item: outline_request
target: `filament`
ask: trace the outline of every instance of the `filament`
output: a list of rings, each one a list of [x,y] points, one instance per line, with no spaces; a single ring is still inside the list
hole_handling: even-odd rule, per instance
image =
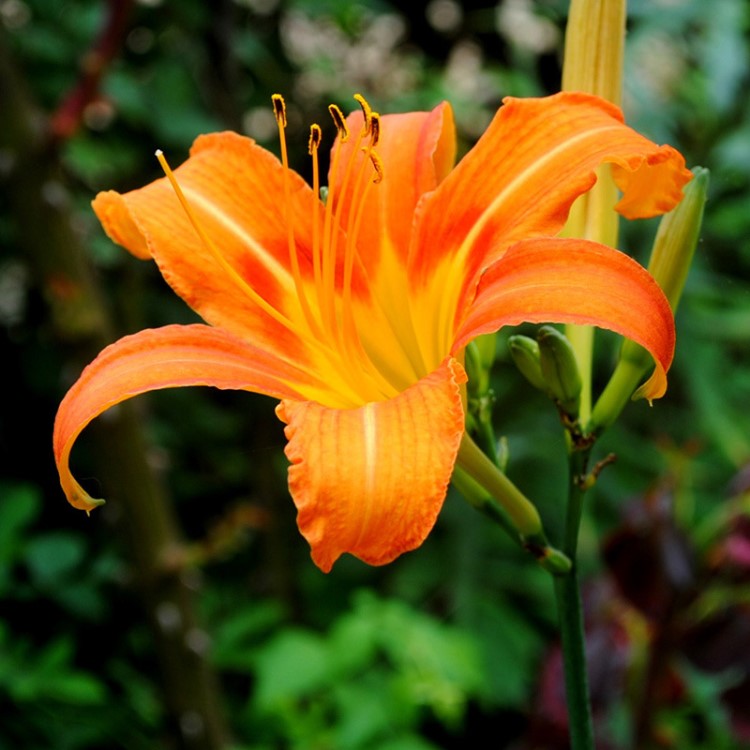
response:
[[[155,154],[187,216],[204,246],[213,258],[236,285],[267,313],[271,317],[299,337],[303,336],[302,331],[288,318],[257,293],[226,259],[210,239],[199,223],[161,150],[157,150]]]
[[[291,201],[289,178],[289,167],[285,131],[287,122],[285,102],[281,94],[274,94],[272,98],[274,113],[277,122],[280,142],[281,158],[283,169],[284,209],[287,228],[287,236],[290,264],[296,292],[305,319],[311,332],[315,334],[319,333],[319,328],[308,302],[301,274],[293,224],[294,218]]]

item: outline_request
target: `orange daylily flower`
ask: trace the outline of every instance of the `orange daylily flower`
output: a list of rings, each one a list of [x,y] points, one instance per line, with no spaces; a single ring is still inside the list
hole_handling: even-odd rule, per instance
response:
[[[173,175],[126,194],[101,192],[92,204],[109,236],[139,258],[153,258],[168,283],[207,323],[140,331],[110,345],[89,365],[61,403],[55,426],[54,450],[63,489],[72,505],[87,510],[98,505],[70,474],[69,457],[74,440],[93,418],[120,401],[153,389],[197,385],[253,391],[281,399],[276,413],[285,424],[290,490],[298,509],[298,523],[318,566],[326,572],[344,551],[372,564],[383,564],[423,543],[442,505],[464,434],[464,346],[480,334],[526,321],[592,324],[613,330],[643,345],[654,356],[655,371],[642,390],[648,399],[663,395],[675,344],[670,307],[655,282],[639,264],[616,250],[584,240],[556,238],[574,199],[592,187],[597,165],[610,162],[623,196],[617,208],[627,218],[651,216],[674,208],[690,175],[680,154],[668,146],[657,146],[626,126],[618,108],[588,94],[562,93],[546,99],[507,99],[477,145],[454,168],[455,136],[451,107],[445,103],[430,111],[378,117],[361,98],[362,110],[344,119],[337,107],[330,108],[338,133],[331,157],[326,202],[319,201],[318,150],[322,131],[314,124],[309,141],[314,173],[312,188],[286,166],[283,100],[274,100],[282,141],[282,161],[245,137],[227,132],[198,137],[187,160]]]

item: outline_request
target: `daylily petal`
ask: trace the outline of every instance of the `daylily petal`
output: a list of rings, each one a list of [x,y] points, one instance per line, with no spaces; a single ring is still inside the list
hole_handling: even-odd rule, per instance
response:
[[[247,285],[288,318],[300,319],[299,303],[291,273],[286,225],[291,218],[302,275],[308,279],[311,273],[312,211],[322,212],[322,206],[301,177],[284,168],[274,156],[249,139],[230,132],[198,137],[193,146],[190,157],[174,174],[199,224],[241,281],[223,269],[204,245],[166,177],[123,195],[112,191],[99,194],[92,205],[110,237],[140,258],[153,257],[170,286],[207,321],[251,340],[261,339],[264,346],[276,346],[276,350],[303,353],[288,329],[261,310],[246,290]],[[288,179],[290,211],[284,210],[284,179]]]
[[[533,239],[516,244],[482,276],[475,300],[459,330],[454,347],[455,352],[477,335],[496,330],[505,325],[551,322],[595,325],[615,331],[645,347],[656,361],[655,371],[641,392],[648,400],[662,396],[666,389],[666,373],[672,361],[675,342],[674,322],[669,304],[660,288],[646,270],[624,253],[590,241],[571,239]]]
[[[460,389],[467,376],[456,360],[449,358],[434,372],[391,400],[367,404],[361,408],[348,410],[329,409],[312,402],[282,401],[276,412],[287,425],[285,431],[289,442],[285,452],[290,462],[289,487],[298,509],[298,528],[311,545],[313,561],[326,573],[341,554],[347,551],[370,564],[384,564],[421,544],[431,529],[444,500],[463,430],[464,420]]]
[[[523,238],[555,235],[562,228],[573,200],[594,185],[596,167],[603,162],[615,163],[617,184],[627,192],[617,208],[629,218],[652,216],[673,208],[682,197],[682,186],[692,179],[681,155],[669,146],[658,146],[624,124],[621,110],[606,101],[583,93],[567,92],[540,99],[506,99],[484,135],[431,196],[419,228],[418,254],[413,258],[414,271],[424,280],[443,257],[455,256],[454,263],[469,263],[473,269],[487,266],[512,244]]]
[[[70,503],[80,509],[89,510],[103,502],[91,498],[71,475],[69,467],[70,452],[77,437],[90,421],[111,407],[129,398],[151,390],[192,385],[204,385],[218,388],[253,391],[281,398],[309,397],[319,385],[308,381],[307,376],[269,353],[250,345],[223,331],[202,325],[179,326],[173,325],[162,328],[145,330],[123,338],[103,350],[85,370],[63,399],[56,417],[53,440],[54,454],[63,489]]]
[[[409,247],[415,210],[422,196],[431,191],[447,176],[454,165],[456,152],[456,138],[452,107],[445,101],[430,112],[417,112],[385,115],[380,118],[380,137],[375,149],[383,166],[383,181],[368,193],[364,208],[366,218],[363,222],[356,239],[360,255],[371,279],[376,276],[383,252],[388,252],[405,264]],[[353,157],[355,165],[360,165],[365,157],[359,150],[357,136],[363,128],[363,113],[355,112],[347,118],[350,135],[346,142],[340,143],[338,137],[333,149],[341,148],[336,170],[329,173],[330,194],[345,226],[353,206],[359,206],[358,196],[354,192],[354,178],[345,179],[347,165]]]
[[[651,215],[657,210],[674,206],[681,196],[681,187],[692,178],[681,155],[669,146],[658,146],[623,124],[619,108],[587,93],[565,92],[542,99],[507,99],[479,142],[425,201],[409,265],[410,293],[416,334],[427,362],[439,361],[454,336],[456,324],[472,301],[480,274],[513,244],[524,239],[558,234],[575,199],[594,185],[597,165],[609,161],[619,166],[618,181],[631,190],[622,198],[630,214]],[[635,170],[635,177],[626,185],[622,174]],[[641,177],[647,170],[653,181],[645,185]]]

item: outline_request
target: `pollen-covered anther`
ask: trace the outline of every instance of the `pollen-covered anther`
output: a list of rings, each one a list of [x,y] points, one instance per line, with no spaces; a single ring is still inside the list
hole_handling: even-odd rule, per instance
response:
[[[368,102],[361,94],[357,93],[353,98],[357,101],[361,108],[364,116],[364,134],[370,134],[372,121],[372,110]]]
[[[370,129],[370,146],[375,147],[378,143],[380,135],[380,115],[376,112],[371,112]]]
[[[340,142],[346,142],[349,136],[349,130],[343,113],[339,107],[334,104],[330,104],[328,109],[335,126],[337,129]]]
[[[321,143],[322,137],[322,132],[320,127],[317,123],[313,123],[310,127],[310,133],[308,145],[308,152],[311,156],[317,151]]]
[[[375,171],[375,175],[373,178],[373,183],[376,184],[380,183],[384,177],[384,170],[382,162],[380,158],[376,152],[372,150],[367,150],[369,151],[368,155]]]
[[[282,127],[286,127],[287,123],[286,112],[286,107],[284,99],[281,94],[273,94],[272,99],[274,113],[277,123]]]

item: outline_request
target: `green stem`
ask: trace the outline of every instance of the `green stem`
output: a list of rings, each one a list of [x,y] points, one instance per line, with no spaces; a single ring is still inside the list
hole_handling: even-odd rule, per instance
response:
[[[515,529],[524,537],[534,537],[543,534],[542,521],[536,508],[511,481],[476,444],[466,432],[462,439],[457,458],[457,466],[465,471],[494,498],[500,503]]]
[[[538,512],[535,507],[494,463],[488,456],[484,454],[466,432],[462,439],[452,481],[470,504],[498,523],[527,551],[533,555],[539,564],[554,575],[566,574],[570,570],[571,564],[567,557],[549,545]]]
[[[594,750],[593,726],[590,701],[585,648],[585,635],[576,559],[579,530],[585,492],[580,481],[586,472],[589,455],[587,451],[570,451],[568,501],[565,523],[563,551],[573,563],[569,574],[553,577],[558,608],[570,732],[571,750]]]
[[[620,358],[610,380],[596,402],[589,423],[586,428],[587,432],[598,435],[615,421],[624,408],[631,400],[633,394],[649,369],[653,367],[653,360],[646,350],[631,341],[624,341],[622,348]]]
[[[577,573],[574,568],[568,575],[554,577],[555,592],[558,606],[559,625],[561,634],[566,696],[569,720],[570,746],[572,750],[594,750],[593,730],[587,673],[582,611]]]
[[[594,342],[594,330],[591,326],[577,325],[570,324],[565,327],[565,334],[573,347],[582,383],[580,396],[579,417],[582,424],[586,423],[590,417],[592,398],[592,369]]]

